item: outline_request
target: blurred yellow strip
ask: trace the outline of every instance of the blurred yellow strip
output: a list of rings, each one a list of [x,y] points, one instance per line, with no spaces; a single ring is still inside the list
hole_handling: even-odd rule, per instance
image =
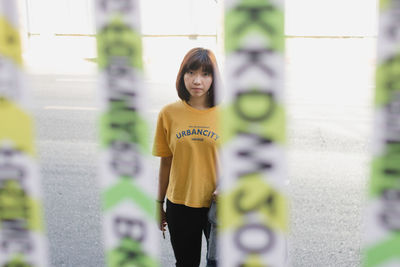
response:
[[[22,65],[21,48],[21,42],[19,34],[17,29],[16,29],[7,21],[5,17],[0,15],[0,55],[10,58],[17,64],[21,66]]]
[[[4,141],[11,141],[16,148],[32,156],[35,156],[35,152],[33,144],[33,132],[32,130],[33,126],[31,117],[26,113],[19,107],[13,103],[7,100],[2,99],[4,100],[0,100],[0,143]]]

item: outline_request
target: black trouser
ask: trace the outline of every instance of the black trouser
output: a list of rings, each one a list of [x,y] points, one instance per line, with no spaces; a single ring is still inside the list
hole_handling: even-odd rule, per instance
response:
[[[166,212],[167,216],[167,223],[171,238],[171,242],[174,252],[176,260],[176,267],[199,267],[201,255],[202,233],[204,233],[207,241],[209,236],[210,226],[208,219],[208,208],[193,208],[173,203],[167,200],[167,208]]]

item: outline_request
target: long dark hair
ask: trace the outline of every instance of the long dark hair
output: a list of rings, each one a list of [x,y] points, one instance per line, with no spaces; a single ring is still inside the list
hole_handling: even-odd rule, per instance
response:
[[[187,102],[188,102],[190,98],[190,94],[187,90],[184,83],[184,75],[189,71],[194,71],[200,69],[205,72],[212,74],[213,81],[208,92],[207,97],[208,104],[211,108],[216,105],[215,93],[216,89],[216,85],[220,80],[220,75],[215,56],[210,50],[202,48],[193,48],[186,54],[182,62],[177,76],[176,83],[176,87],[179,98]]]

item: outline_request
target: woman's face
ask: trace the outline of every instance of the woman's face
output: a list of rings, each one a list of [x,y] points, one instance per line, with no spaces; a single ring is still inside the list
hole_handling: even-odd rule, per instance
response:
[[[207,96],[208,89],[209,90],[213,80],[212,75],[211,73],[205,72],[200,68],[197,70],[191,70],[187,71],[184,75],[184,82],[186,89],[189,93],[192,99],[194,97],[198,98],[205,97]]]

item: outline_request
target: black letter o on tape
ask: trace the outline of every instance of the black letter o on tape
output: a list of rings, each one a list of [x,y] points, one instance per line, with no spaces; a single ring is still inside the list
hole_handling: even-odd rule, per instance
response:
[[[250,224],[244,226],[238,230],[235,234],[234,239],[235,243],[240,250],[243,251],[247,252],[249,254],[261,254],[266,252],[271,249],[274,245],[275,241],[275,237],[273,232],[267,227],[263,225],[257,224]],[[241,240],[242,235],[247,231],[249,231],[250,230],[258,230],[264,234],[267,238],[267,242],[262,246],[258,247],[249,247],[242,243]]]
[[[272,115],[273,112],[275,107],[275,101],[273,101],[273,94],[270,92],[254,91],[250,91],[248,92],[241,92],[237,93],[235,102],[234,103],[234,108],[238,115],[244,119],[248,121],[256,122],[265,120]],[[264,113],[259,114],[261,115],[253,116],[247,115],[242,109],[240,105],[240,99],[246,96],[259,97],[263,97],[267,99],[266,103],[267,108]]]

